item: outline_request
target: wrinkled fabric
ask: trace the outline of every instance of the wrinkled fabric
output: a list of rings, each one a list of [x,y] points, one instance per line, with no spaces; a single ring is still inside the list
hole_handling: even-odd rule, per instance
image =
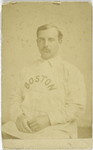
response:
[[[15,123],[18,116],[23,113],[27,116],[28,120],[30,120],[41,115],[48,115],[49,118],[51,123],[51,126],[44,129],[39,132],[39,136],[41,135],[45,137],[49,137],[48,135],[54,136],[53,135],[54,131],[56,131],[57,138],[61,137],[61,136],[64,131],[68,135],[72,138],[77,138],[77,126],[76,121],[84,112],[86,104],[86,93],[83,75],[82,74],[76,67],[69,63],[65,61],[62,61],[60,57],[58,55],[57,57],[47,60],[45,60],[41,58],[33,63],[26,66],[21,73],[20,77],[17,83],[15,90],[11,93],[11,99],[10,110],[12,119]],[[36,133],[36,138],[38,135],[38,133]],[[62,138],[66,138],[64,135],[64,137]]]

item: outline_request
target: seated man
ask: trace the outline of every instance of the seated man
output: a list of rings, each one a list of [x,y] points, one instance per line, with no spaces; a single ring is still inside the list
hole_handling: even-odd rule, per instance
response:
[[[10,109],[12,120],[10,123],[6,123],[2,128],[2,131],[6,133],[21,139],[37,138],[77,138],[77,124],[76,122],[85,110],[86,100],[86,96],[84,80],[83,76],[77,68],[69,63],[61,59],[58,54],[60,45],[62,41],[62,34],[56,26],[50,25],[43,25],[37,29],[37,45],[41,54],[41,58],[31,64],[28,64],[23,70],[21,74],[15,89],[11,96],[11,100]],[[12,133],[15,131],[11,131],[14,125],[15,129],[18,134]]]

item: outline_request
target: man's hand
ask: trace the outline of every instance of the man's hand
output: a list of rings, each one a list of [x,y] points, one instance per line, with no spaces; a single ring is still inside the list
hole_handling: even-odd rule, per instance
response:
[[[50,121],[48,116],[47,115],[44,115],[37,117],[34,119],[32,119],[32,120],[28,122],[29,126],[33,131],[34,132],[36,132],[50,125]]]
[[[22,114],[17,118],[16,123],[17,127],[19,131],[27,133],[32,133],[32,131],[29,127],[27,123],[27,119],[26,119],[25,115]]]

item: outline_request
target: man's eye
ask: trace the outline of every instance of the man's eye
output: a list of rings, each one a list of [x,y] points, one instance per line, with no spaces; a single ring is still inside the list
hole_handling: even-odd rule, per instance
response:
[[[40,39],[37,41],[41,42],[44,42],[44,39]]]

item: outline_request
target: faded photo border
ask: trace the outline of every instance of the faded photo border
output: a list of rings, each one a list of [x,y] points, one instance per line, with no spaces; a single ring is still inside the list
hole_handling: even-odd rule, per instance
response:
[[[31,143],[30,144],[30,140],[13,140],[15,139],[9,140],[4,140],[3,138],[3,145],[2,142],[2,136],[0,136],[0,148],[1,150],[8,149],[26,149],[24,150],[33,149],[52,149],[50,150],[55,149],[70,149],[68,150],[75,149],[92,149],[92,144],[93,140],[91,139],[59,139],[53,140],[55,139],[49,140],[51,139],[47,140],[38,140],[40,139],[34,140],[35,139],[31,140],[33,142]],[[2,20],[1,16],[2,10],[2,5],[3,3],[7,3],[9,2],[11,1],[10,0],[1,0],[0,3],[0,55],[1,57],[1,50],[2,52],[1,46],[2,42],[1,27],[2,29],[1,24]],[[88,0],[60,0],[61,1],[57,0],[52,0],[57,3],[64,2],[89,2],[93,7],[93,0],[92,1]],[[33,2],[33,0],[26,1],[24,0],[11,0],[12,3],[17,2],[31,2],[29,1]],[[35,1],[38,2],[53,2],[50,0],[34,0],[35,3]],[[1,130],[1,100],[0,102],[0,132]],[[0,64],[0,73],[2,69],[2,62]],[[2,61],[2,58],[0,57],[0,61]],[[1,95],[1,89],[0,91],[0,97]],[[1,74],[0,79],[1,79],[2,73]],[[92,116],[93,114],[93,109],[92,111]],[[0,90],[1,88],[1,84],[0,85]],[[93,127],[93,123],[92,121],[92,125]],[[92,95],[92,99],[93,100],[93,97]],[[93,101],[92,100],[92,103],[93,103]],[[93,32],[92,33],[93,35]],[[0,81],[1,83],[1,80]],[[93,85],[92,86],[93,88]]]

